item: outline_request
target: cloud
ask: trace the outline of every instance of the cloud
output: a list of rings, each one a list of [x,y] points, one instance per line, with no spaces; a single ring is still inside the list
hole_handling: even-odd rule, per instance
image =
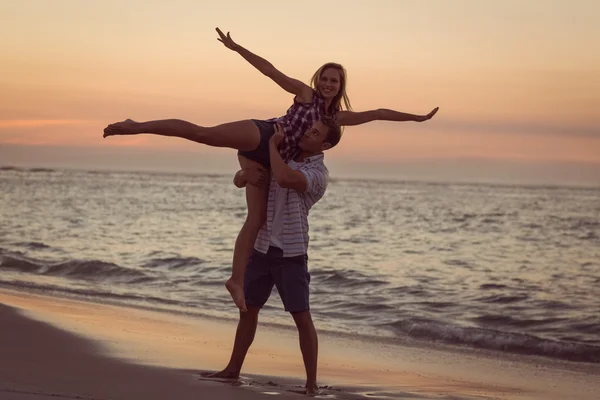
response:
[[[92,121],[80,120],[0,120],[0,129],[17,128],[22,128],[43,127],[52,126],[71,125],[86,124]]]
[[[511,121],[508,117],[506,121],[482,120],[459,120],[441,119],[430,124],[427,128],[451,132],[491,134],[513,134],[532,135],[551,136],[600,138],[600,124],[576,124],[554,123]]]

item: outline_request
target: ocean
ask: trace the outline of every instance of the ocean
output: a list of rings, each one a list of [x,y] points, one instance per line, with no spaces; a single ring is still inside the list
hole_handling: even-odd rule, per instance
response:
[[[600,363],[600,188],[590,188],[332,179],[324,198],[311,209],[309,263],[311,278],[311,307],[317,330],[392,342],[410,340],[511,353],[534,355],[577,362]],[[182,313],[235,320],[238,312],[223,285],[230,272],[233,244],[246,215],[244,191],[233,187],[232,176],[135,172],[117,172],[0,167],[0,287]],[[275,290],[260,317],[263,323],[288,326],[292,324]]]

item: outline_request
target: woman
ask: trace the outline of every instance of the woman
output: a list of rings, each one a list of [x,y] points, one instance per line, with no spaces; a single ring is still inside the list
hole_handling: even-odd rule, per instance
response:
[[[104,131],[104,137],[115,135],[125,135],[147,133],[183,138],[214,147],[228,147],[238,150],[238,157],[244,181],[250,183],[246,188],[248,214],[245,222],[236,240],[232,265],[232,276],[226,281],[226,286],[236,304],[242,311],[246,310],[243,288],[243,279],[247,261],[251,254],[254,242],[265,219],[268,190],[264,184],[265,179],[262,171],[269,170],[269,138],[274,134],[274,124],[279,123],[284,130],[285,138],[279,149],[283,159],[287,161],[294,157],[298,147],[298,142],[307,129],[316,121],[326,116],[335,118],[340,126],[357,125],[376,120],[423,122],[433,117],[438,108],[423,116],[408,114],[386,109],[381,109],[362,112],[353,112],[346,92],[346,71],[341,65],[333,63],[324,64],[312,77],[311,87],[296,79],[290,78],[278,70],[268,61],[256,55],[234,42],[228,32],[225,36],[220,29],[216,28],[219,36],[218,40],[231,50],[235,51],[262,73],[269,77],[283,89],[295,96],[293,103],[284,116],[265,121],[253,120],[245,120],[227,123],[212,127],[202,127],[186,121],[174,119],[151,121],[138,123],[129,119],[121,122],[109,125]]]

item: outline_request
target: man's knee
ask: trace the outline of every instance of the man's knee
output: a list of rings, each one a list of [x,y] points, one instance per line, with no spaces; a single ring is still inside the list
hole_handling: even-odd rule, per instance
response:
[[[296,325],[299,330],[312,328],[314,326],[313,323],[310,311],[306,310],[307,311],[297,312],[291,312],[292,315],[294,319]]]

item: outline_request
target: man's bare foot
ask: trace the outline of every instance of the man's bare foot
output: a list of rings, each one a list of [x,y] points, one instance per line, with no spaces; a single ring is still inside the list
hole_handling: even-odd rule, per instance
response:
[[[138,133],[140,132],[136,132],[134,128],[138,123],[130,119],[126,119],[126,120],[108,125],[104,130],[103,138],[110,136],[115,135],[125,135]]]
[[[247,310],[243,285],[235,281],[231,277],[226,281],[225,285],[231,296],[233,300],[236,305],[241,311],[246,312]]]
[[[214,373],[202,373],[201,375],[204,377],[211,378],[230,379],[234,380],[239,378],[239,372],[233,371],[226,369],[222,370],[222,371]]]
[[[312,396],[320,395],[319,394],[319,389],[317,385],[316,384],[314,385],[306,385],[306,394]]]

